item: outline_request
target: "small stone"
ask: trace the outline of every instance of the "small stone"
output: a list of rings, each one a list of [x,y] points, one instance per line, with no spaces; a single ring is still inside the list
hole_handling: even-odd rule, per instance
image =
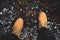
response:
[[[53,27],[56,29],[58,27]]]
[[[19,10],[22,11],[22,9]]]
[[[2,12],[0,12],[0,15],[2,15]]]

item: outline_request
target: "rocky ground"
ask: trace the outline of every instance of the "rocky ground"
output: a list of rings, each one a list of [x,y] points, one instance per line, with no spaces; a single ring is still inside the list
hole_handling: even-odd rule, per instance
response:
[[[37,40],[37,36],[38,34],[37,34],[37,30],[38,29],[37,26],[38,26],[38,19],[37,19],[39,14],[39,11],[43,11],[46,12],[47,16],[48,16],[48,28],[53,31],[52,32],[55,33],[53,34],[55,36],[56,40],[59,40],[60,39],[60,27],[59,26],[60,26],[60,24],[56,23],[55,21],[54,22],[52,18],[53,16],[52,15],[54,15],[54,14],[52,14],[52,12],[56,11],[57,9],[56,8],[58,8],[57,6],[59,6],[59,2],[58,3],[57,2],[55,4],[52,2],[53,6],[49,3],[50,1],[49,2],[48,1],[41,1],[41,0],[38,0],[36,1],[36,0],[33,1],[32,0],[30,1],[30,0],[28,1],[26,0],[25,2],[24,0],[10,0],[8,1],[8,0],[4,0],[2,1],[2,0],[0,0],[0,34],[6,34],[7,32],[10,32],[11,29],[12,29],[12,26],[18,17],[22,17],[24,19],[24,22],[25,23],[22,31],[21,36],[20,38],[21,40]],[[51,13],[51,14],[50,13]],[[50,16],[51,15],[51,16]]]

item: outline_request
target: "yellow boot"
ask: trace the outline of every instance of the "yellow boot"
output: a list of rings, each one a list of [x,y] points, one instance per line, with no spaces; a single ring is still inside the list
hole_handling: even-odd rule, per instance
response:
[[[22,18],[18,18],[14,24],[12,29],[13,29],[12,33],[18,36],[19,37],[20,37],[21,31],[23,27],[23,24],[24,22]]]
[[[39,16],[38,17],[39,24],[39,28],[44,27],[48,28],[47,27],[47,17],[45,13],[46,12],[40,12]]]

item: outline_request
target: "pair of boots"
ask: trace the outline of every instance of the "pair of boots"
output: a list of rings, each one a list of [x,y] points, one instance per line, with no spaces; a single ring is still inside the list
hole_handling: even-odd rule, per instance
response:
[[[18,18],[14,24],[12,30],[13,28],[12,33],[18,36],[18,38],[19,38],[24,24],[24,22],[23,18]],[[38,27],[39,29],[43,27],[47,28],[47,17],[45,13],[46,12],[40,12],[40,13],[38,17],[39,26]]]

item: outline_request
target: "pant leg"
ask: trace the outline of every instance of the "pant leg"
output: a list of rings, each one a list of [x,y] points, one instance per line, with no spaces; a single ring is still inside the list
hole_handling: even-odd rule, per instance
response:
[[[3,40],[19,40],[19,38],[15,35],[11,33],[7,33],[7,34],[1,36],[0,39]]]
[[[54,38],[52,31],[46,28],[42,28],[38,30],[38,35],[37,40],[55,40],[55,36]]]

